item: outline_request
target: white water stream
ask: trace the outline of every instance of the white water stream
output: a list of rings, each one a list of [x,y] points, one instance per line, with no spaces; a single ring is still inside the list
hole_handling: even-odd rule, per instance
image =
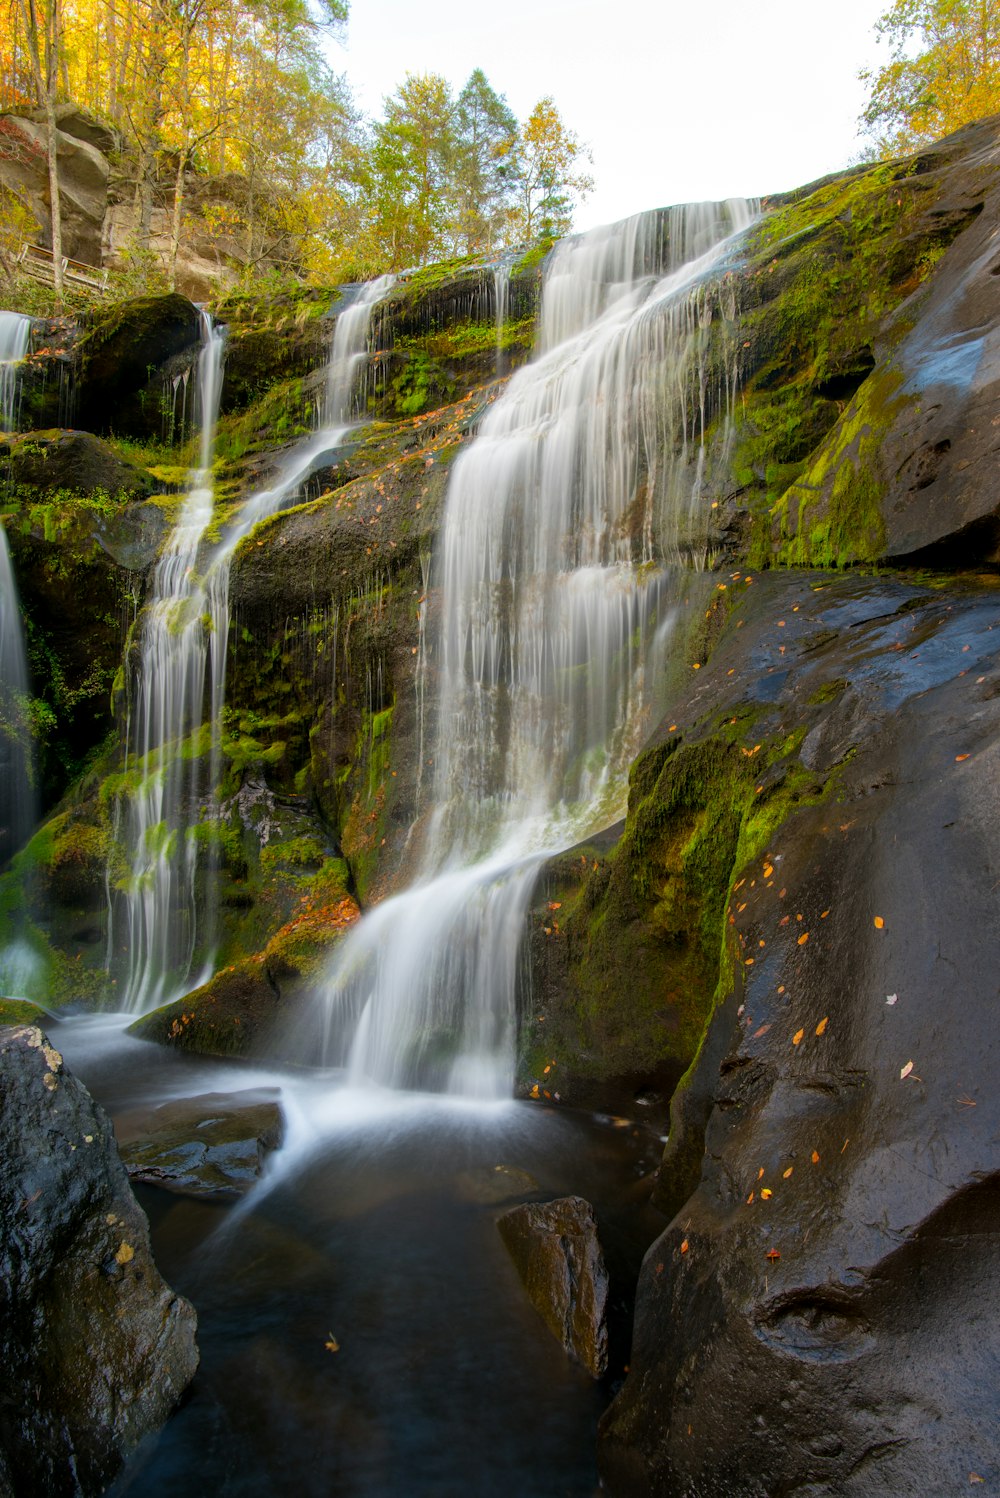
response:
[[[509,1096],[513,1077],[519,948],[537,869],[543,859],[613,822],[624,810],[627,769],[646,733],[671,617],[671,575],[664,563],[705,559],[709,529],[703,496],[704,428],[711,410],[726,411],[735,379],[735,358],[720,391],[708,391],[703,336],[714,317],[733,317],[722,264],[728,239],[750,220],[749,204],[701,205],[638,217],[558,245],[546,270],[537,358],[515,375],[454,467],[434,570],[443,615],[435,656],[439,685],[432,802],[419,877],[412,888],[369,912],[337,951],[322,1008],[322,1060],[347,1067],[349,1082],[421,1087],[481,1098]]]
[[[31,319],[23,315],[7,311],[0,311],[0,431],[11,432],[18,430],[22,365],[27,355],[30,341]]]
[[[364,286],[337,318],[328,372],[323,426],[287,456],[271,486],[250,496],[216,548],[206,552],[202,544],[213,513],[212,456],[222,379],[225,334],[205,320],[197,383],[201,441],[199,460],[182,514],[157,567],[143,626],[141,656],[129,718],[121,806],[129,863],[126,874],[109,869],[109,970],[123,972],[120,1005],[126,1012],[145,1012],[184,994],[213,971],[216,924],[216,879],[210,876],[216,812],[214,796],[221,770],[221,731],[229,621],[229,570],[234,550],[257,522],[275,513],[295,497],[325,456],[340,443],[353,421],[359,370],[365,362],[371,311],[392,284],[388,277]],[[203,975],[193,978],[196,950],[201,952]]]
[[[0,524],[0,866],[27,841],[35,823],[36,799],[32,774],[31,740],[27,715],[29,676],[20,606],[5,530]],[[14,432],[18,425],[22,366],[29,347],[31,319],[5,310],[0,313],[0,432]]]

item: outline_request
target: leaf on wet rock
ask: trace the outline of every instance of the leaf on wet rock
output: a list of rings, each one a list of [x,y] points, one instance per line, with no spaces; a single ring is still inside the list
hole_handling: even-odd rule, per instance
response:
[[[800,1029],[793,1035],[792,1042],[793,1046],[798,1046],[802,1041],[804,1034],[804,1029]]]
[[[909,1060],[900,1070],[900,1080],[904,1079],[912,1073],[914,1065],[913,1061]]]
[[[877,930],[882,930],[885,924],[884,919],[880,916],[874,916],[874,924]]]
[[[817,1037],[821,1037],[825,1033],[828,1023],[828,1016],[825,1016],[819,1023],[816,1028],[815,1033]]]

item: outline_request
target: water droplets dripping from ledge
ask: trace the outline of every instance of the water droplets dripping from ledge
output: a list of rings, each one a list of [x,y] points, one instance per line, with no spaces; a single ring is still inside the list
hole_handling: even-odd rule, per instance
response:
[[[546,264],[538,356],[512,378],[453,470],[432,576],[441,594],[441,623],[432,661],[438,683],[434,775],[419,875],[412,888],[371,911],[348,936],[334,959],[309,1053],[346,1068],[350,1082],[439,1090],[480,1098],[503,1097],[512,1087],[520,942],[537,869],[543,859],[615,821],[624,811],[627,769],[647,733],[673,616],[672,563],[703,559],[710,543],[703,509],[704,437],[710,418],[725,420],[735,375],[724,355],[717,389],[708,374],[707,339],[713,321],[732,317],[724,279],[730,237],[751,220],[749,204],[704,204],[641,217],[560,244]]]

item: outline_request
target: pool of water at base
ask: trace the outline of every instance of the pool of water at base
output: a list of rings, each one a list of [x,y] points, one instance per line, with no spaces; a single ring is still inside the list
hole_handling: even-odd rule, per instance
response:
[[[279,1087],[288,1126],[285,1146],[271,1157],[262,1182],[237,1205],[224,1205],[139,1186],[160,1271],[198,1310],[201,1366],[180,1410],[140,1448],[110,1491],[114,1498],[315,1498],[588,1498],[599,1490],[594,1456],[596,1424],[628,1362],[628,1303],[643,1250],[665,1223],[647,1204],[645,1184],[663,1145],[640,1124],[525,1102],[479,1105],[421,1095],[347,1090],[339,1080],[182,1056],[126,1036],[123,1016],[56,1022],[49,1031],[70,1066],[112,1115],[178,1097],[263,1086]],[[598,1384],[567,1358],[529,1303],[494,1224],[517,1199],[498,1201],[497,1166],[528,1172],[538,1185],[536,1200],[577,1193],[594,1203],[612,1281],[611,1368]]]

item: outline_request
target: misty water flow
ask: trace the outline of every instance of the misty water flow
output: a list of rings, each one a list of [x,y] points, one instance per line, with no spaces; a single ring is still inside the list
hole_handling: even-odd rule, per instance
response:
[[[0,868],[28,841],[37,819],[37,799],[33,773],[29,705],[30,682],[21,609],[6,534],[0,524]],[[23,362],[29,350],[31,318],[5,311],[0,313],[0,432],[15,432],[19,423]],[[0,954],[0,984],[7,995],[23,995],[30,986],[34,965],[30,947],[17,937]]]
[[[367,365],[367,340],[372,311],[393,281],[385,277],[363,286],[337,317],[327,374],[322,426],[285,456],[273,484],[249,496],[214,550],[203,545],[213,513],[212,457],[223,370],[225,334],[203,314],[203,344],[197,372],[197,399],[201,432],[199,458],[181,518],[156,569],[152,596],[146,610],[134,701],[130,708],[121,798],[131,862],[126,874],[109,867],[109,970],[124,972],[120,1009],[142,1013],[182,995],[210,975],[214,965],[217,887],[213,866],[216,815],[215,792],[221,772],[221,732],[229,622],[229,571],[233,553],[255,524],[286,506],[353,424],[360,371]],[[196,952],[200,952],[204,972],[193,981]]]
[[[545,271],[537,357],[513,376],[453,469],[432,577],[441,594],[441,627],[433,652],[438,694],[430,805],[424,816],[421,872],[411,889],[373,909],[350,933],[334,958],[311,1052],[347,1069],[349,1082],[425,1088],[481,1098],[508,1096],[513,1081],[519,946],[540,861],[615,821],[624,811],[627,769],[649,729],[672,618],[672,563],[704,563],[710,536],[703,495],[706,423],[716,413],[724,419],[735,388],[736,356],[715,361],[717,388],[711,388],[706,357],[707,330],[736,316],[724,263],[729,239],[751,220],[750,205],[733,201],[647,214],[558,244]]]

